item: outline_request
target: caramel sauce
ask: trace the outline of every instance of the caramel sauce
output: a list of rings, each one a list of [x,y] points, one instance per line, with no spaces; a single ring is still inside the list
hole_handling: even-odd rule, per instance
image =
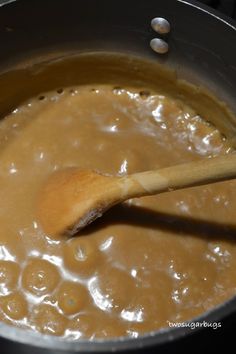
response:
[[[168,321],[179,322],[193,318],[236,294],[236,247],[235,238],[236,181],[231,181],[154,196],[131,200],[113,209],[74,238],[53,239],[50,235],[46,235],[38,222],[35,204],[41,185],[53,171],[72,166],[99,170],[103,173],[123,175],[229,153],[233,147],[217,128],[200,117],[195,110],[179,99],[141,87],[105,85],[78,85],[43,93],[20,105],[0,123],[1,140],[0,149],[0,320],[13,325],[71,339],[126,336],[136,337],[143,333],[168,326]]]

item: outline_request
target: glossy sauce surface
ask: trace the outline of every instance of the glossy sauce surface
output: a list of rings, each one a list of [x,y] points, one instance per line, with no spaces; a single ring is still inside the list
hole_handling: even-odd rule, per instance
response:
[[[216,128],[199,117],[192,109],[182,102],[150,91],[129,87],[124,88],[101,85],[73,87],[43,94],[25,103],[0,122],[0,292],[0,319],[10,324],[72,339],[125,336],[136,337],[145,332],[168,326],[168,321],[179,322],[193,318],[236,294],[236,250],[235,235],[236,183],[233,181],[168,193],[157,196],[134,199],[114,208],[92,225],[73,238],[54,239],[44,233],[38,222],[35,205],[41,185],[53,171],[72,166],[95,169],[105,173],[123,175],[232,152],[232,147]]]

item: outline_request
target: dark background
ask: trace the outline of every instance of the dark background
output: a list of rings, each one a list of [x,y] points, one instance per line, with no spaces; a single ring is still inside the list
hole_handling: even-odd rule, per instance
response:
[[[236,1],[234,0],[198,0],[201,2],[216,9],[233,18],[236,19]]]

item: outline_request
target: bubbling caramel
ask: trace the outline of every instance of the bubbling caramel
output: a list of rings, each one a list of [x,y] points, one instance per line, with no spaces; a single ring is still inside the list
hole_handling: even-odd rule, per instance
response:
[[[217,128],[203,119],[185,103],[168,95],[163,95],[142,87],[118,87],[100,84],[65,88],[43,93],[19,106],[1,122],[0,163],[0,318],[7,323],[40,332],[76,340],[80,338],[100,338],[124,336],[136,337],[146,332],[168,327],[168,321],[184,321],[200,314],[236,294],[236,224],[234,212],[236,208],[236,182],[232,181],[178,191],[157,196],[134,199],[114,208],[75,237],[55,239],[45,234],[37,218],[36,205],[41,185],[53,171],[72,166],[99,170],[103,173],[123,175],[229,153],[233,149],[229,141],[223,137]]]

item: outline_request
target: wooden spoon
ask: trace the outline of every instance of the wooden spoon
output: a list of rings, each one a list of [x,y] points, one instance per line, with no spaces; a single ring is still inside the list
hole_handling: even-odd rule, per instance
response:
[[[76,168],[69,168],[53,173],[42,187],[38,201],[38,212],[39,220],[45,232],[50,235],[54,236],[66,233],[72,235],[99,217],[107,210],[113,206],[126,200],[131,198],[157,194],[163,192],[230,179],[236,177],[236,154],[231,154],[218,157],[205,159],[195,162],[164,168],[154,171],[143,172],[125,176],[112,176],[104,175],[98,172]]]

